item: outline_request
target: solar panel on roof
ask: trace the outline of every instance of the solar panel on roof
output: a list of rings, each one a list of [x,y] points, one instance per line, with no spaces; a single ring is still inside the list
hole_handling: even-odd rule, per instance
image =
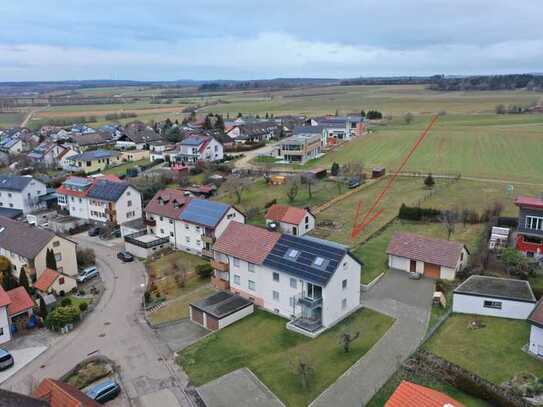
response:
[[[189,203],[181,215],[181,220],[199,224],[206,226],[213,227],[220,221],[227,210],[228,210],[229,206],[225,204],[217,202],[197,199],[193,199]]]

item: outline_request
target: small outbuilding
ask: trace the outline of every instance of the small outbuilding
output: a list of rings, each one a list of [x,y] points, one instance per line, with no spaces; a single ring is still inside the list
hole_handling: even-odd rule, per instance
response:
[[[531,326],[530,332],[530,336],[528,348],[529,352],[530,352],[540,357],[543,357],[543,296],[537,304],[531,313],[528,318],[528,322]]]
[[[386,170],[384,166],[377,166],[372,169],[372,178],[379,178],[384,176],[386,172]]]
[[[221,329],[237,321],[254,312],[254,304],[250,301],[238,295],[227,292],[219,292],[204,299],[194,303],[189,304],[189,314],[190,320],[212,331]]]
[[[460,313],[481,315],[525,320],[530,316],[536,304],[536,300],[529,283],[523,280],[500,278],[487,276],[473,275],[466,280],[455,289],[453,293],[453,312]]]
[[[423,275],[425,277],[436,279],[454,280],[457,272],[463,269],[467,264],[469,253],[466,247],[462,244],[458,242],[432,238],[420,235],[409,233],[395,233],[392,238],[387,249],[388,261],[389,268]]]
[[[278,204],[273,204],[268,210],[265,216],[267,226],[270,227],[271,223],[277,225],[277,229],[281,232],[296,236],[302,236],[314,229],[316,221],[315,217],[308,208],[299,208],[291,206]]]

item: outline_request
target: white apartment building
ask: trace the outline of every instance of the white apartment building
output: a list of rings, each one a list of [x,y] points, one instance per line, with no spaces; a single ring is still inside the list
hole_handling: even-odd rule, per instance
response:
[[[113,177],[98,177],[94,178],[70,177],[57,189],[58,201],[59,206],[67,210],[71,216],[99,223],[109,222],[118,225],[142,217],[142,211],[141,194],[132,186]]]
[[[360,304],[360,295],[361,263],[350,254],[347,247],[336,243],[315,238],[294,236],[271,231],[251,225],[231,223],[217,240],[214,247],[214,258],[212,262],[215,272],[212,281],[215,286],[222,289],[229,289],[233,292],[251,300],[258,306],[289,319],[287,327],[292,330],[313,337],[328,329],[359,308]]]
[[[137,247],[139,243],[147,249],[164,244],[162,239],[167,238],[174,248],[191,253],[208,257],[213,257],[212,248],[215,241],[231,222],[245,223],[245,216],[233,206],[218,202],[188,197],[183,191],[174,189],[165,189],[157,193],[145,208],[145,222],[147,226],[147,233],[137,233],[137,237],[128,235],[128,243]],[[150,239],[149,235],[156,236],[154,240]]]
[[[44,183],[29,176],[0,176],[0,208],[20,209],[25,214],[45,207],[46,203],[39,198],[47,194],[47,189]]]

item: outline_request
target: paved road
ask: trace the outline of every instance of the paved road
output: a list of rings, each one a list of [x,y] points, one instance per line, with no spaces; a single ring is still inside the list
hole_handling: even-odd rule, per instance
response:
[[[123,264],[115,257],[119,247],[113,246],[109,247],[95,238],[80,234],[76,239],[83,246],[90,246],[95,250],[97,257],[97,264],[106,287],[106,291],[97,307],[74,331],[54,342],[48,350],[4,383],[1,387],[25,393],[29,391],[28,384],[37,382],[46,377],[58,378],[75,366],[78,362],[92,354],[100,354],[108,357],[119,364],[123,388],[125,393],[121,399],[115,401],[114,405],[144,405],[144,399],[138,399],[164,389],[169,390],[183,407],[191,405],[182,390],[187,381],[176,368],[167,346],[161,343],[145,322],[140,307],[141,298],[144,290],[145,272],[142,264],[138,262]]]
[[[259,166],[251,164],[250,161],[260,155],[266,155],[270,153],[278,143],[279,142],[273,143],[267,144],[260,148],[254,150],[243,152],[244,156],[238,160],[237,159],[234,163],[235,168],[243,169],[260,168]]]
[[[311,407],[331,406],[338,407],[358,407],[365,405],[399,367],[400,363],[416,349],[426,333],[433,290],[433,281],[427,279],[415,280],[409,280],[405,272],[390,271],[368,292],[362,295],[362,305],[397,318],[394,324],[372,349],[312,403]]]

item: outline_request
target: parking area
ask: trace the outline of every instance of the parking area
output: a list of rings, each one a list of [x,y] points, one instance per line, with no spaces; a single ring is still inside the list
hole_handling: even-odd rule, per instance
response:
[[[156,334],[162,343],[166,344],[170,351],[173,352],[180,351],[209,333],[209,331],[202,327],[188,320],[184,320],[177,322],[168,324],[164,326],[155,329]]]
[[[0,383],[2,383],[8,379],[29,363],[36,358],[46,350],[48,346],[37,346],[25,348],[15,349],[9,350],[14,360],[14,365],[6,370],[0,372]]]
[[[242,368],[225,375],[198,388],[198,392],[205,403],[207,407],[228,407],[232,406],[243,407],[251,407],[255,406],[264,407],[281,407],[285,405],[247,368]]]

